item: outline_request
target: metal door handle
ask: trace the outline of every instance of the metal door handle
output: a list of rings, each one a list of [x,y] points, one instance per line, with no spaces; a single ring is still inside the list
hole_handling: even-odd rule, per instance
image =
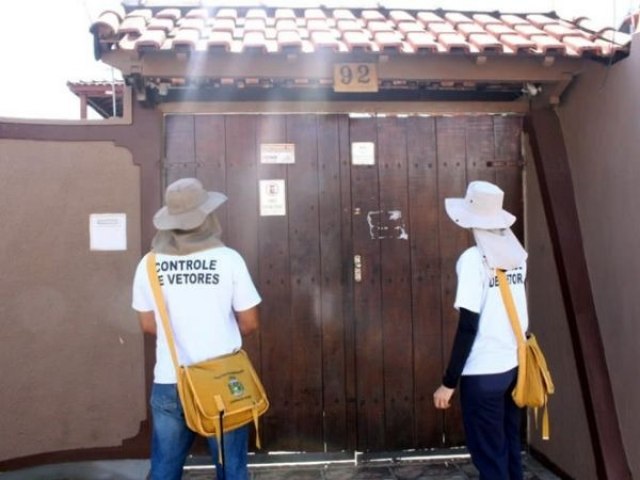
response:
[[[362,260],[361,255],[354,255],[354,280],[358,283],[362,281]]]

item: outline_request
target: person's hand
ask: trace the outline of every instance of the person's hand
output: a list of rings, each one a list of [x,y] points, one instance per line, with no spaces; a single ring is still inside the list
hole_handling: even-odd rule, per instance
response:
[[[450,401],[455,391],[455,390],[447,387],[442,384],[434,393],[433,397],[435,407],[439,409],[446,409],[451,406]]]

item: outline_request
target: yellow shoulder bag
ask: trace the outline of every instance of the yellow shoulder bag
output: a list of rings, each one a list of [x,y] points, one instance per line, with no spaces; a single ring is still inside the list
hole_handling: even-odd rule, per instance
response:
[[[513,299],[504,270],[497,270],[500,291],[518,344],[518,369],[517,382],[512,394],[514,402],[520,407],[528,407],[533,408],[537,424],[537,408],[543,408],[542,429],[542,439],[549,440],[549,420],[547,403],[549,395],[553,394],[555,389],[545,358],[538,344],[535,336],[531,332],[524,336],[522,331]]]

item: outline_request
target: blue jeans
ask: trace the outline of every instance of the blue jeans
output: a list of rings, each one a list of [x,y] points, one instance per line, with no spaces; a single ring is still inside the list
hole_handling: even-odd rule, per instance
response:
[[[460,382],[460,397],[467,444],[473,462],[480,474],[480,480],[522,480],[523,476],[521,458],[520,425],[522,409],[516,406],[512,399],[511,395],[517,376],[517,368],[497,374],[462,376]]]
[[[183,467],[191,446],[195,438],[196,434],[187,427],[175,384],[159,384],[153,383],[150,402],[153,419],[150,480],[181,480]],[[216,479],[221,480],[248,480],[247,458],[248,446],[248,425],[224,434],[223,438],[224,452],[224,465],[218,464],[218,445],[214,436],[207,439],[211,455],[216,468]]]

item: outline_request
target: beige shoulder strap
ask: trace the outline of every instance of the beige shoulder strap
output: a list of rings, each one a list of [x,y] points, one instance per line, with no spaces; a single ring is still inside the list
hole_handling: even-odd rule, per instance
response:
[[[504,270],[496,269],[500,291],[509,317],[510,322],[517,340],[519,349],[520,347],[525,344],[525,337],[522,331],[512,294],[508,284],[507,278]]]
[[[156,269],[156,257],[155,252],[152,251],[147,254],[147,273],[154,297],[161,319],[163,327],[175,369],[178,371],[179,366],[173,333],[170,323],[165,303]]]

